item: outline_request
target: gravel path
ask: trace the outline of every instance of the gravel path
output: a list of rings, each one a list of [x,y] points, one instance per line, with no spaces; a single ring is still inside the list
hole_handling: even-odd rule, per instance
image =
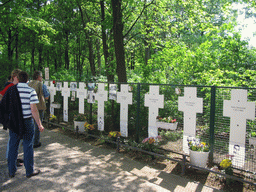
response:
[[[159,191],[163,192],[168,191],[195,191],[214,192],[219,190],[210,188],[175,175],[166,173],[160,170],[153,169],[146,164],[132,160],[117,153],[113,150],[100,148],[96,146],[92,146],[87,143],[66,136],[60,133],[55,133],[54,131],[46,130],[41,134],[42,147],[35,149],[35,168],[40,168],[42,173],[29,179],[25,177],[25,170],[24,166],[19,168],[14,178],[8,178],[7,163],[5,156],[6,146],[8,139],[8,131],[3,130],[0,125],[0,191],[62,191],[79,191],[102,192],[107,191],[111,192],[116,191]],[[21,159],[23,155],[23,150],[20,146],[19,153]]]

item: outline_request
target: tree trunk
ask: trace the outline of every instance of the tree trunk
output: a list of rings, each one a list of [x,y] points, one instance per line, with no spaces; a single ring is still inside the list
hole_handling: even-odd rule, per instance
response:
[[[12,39],[11,31],[12,32],[9,28],[8,33],[8,40],[7,44],[8,48],[7,46],[8,52],[8,58],[10,66],[9,64],[9,70],[11,70],[12,66],[12,59],[13,53],[12,49],[11,44],[13,40]]]
[[[113,12],[113,25],[114,41],[116,60],[117,69],[118,81],[121,82],[127,82],[126,68],[125,63],[124,45],[123,42],[123,31],[122,12],[121,7],[122,1],[120,0],[111,0]]]
[[[42,55],[43,49],[42,45],[39,45],[38,50],[39,54],[38,58],[39,56],[38,60],[39,58],[38,70],[40,70],[40,72],[43,68]]]
[[[109,82],[113,82],[114,80],[114,74],[112,70],[115,68],[111,65],[112,63],[110,62],[109,51],[107,43],[107,38],[105,26],[104,22],[105,20],[105,10],[104,1],[102,0],[100,1],[101,9],[101,14],[102,24],[101,26],[102,30],[102,34],[103,50],[105,62],[106,73],[108,81]]]
[[[66,40],[65,51],[65,68],[68,69],[69,69],[69,33],[66,29],[65,31]]]
[[[18,32],[17,31],[15,37],[16,35],[15,42],[16,57],[16,61],[15,68],[18,68],[19,52],[18,45],[19,38],[18,40]]]
[[[98,70],[98,74],[101,74],[101,60],[100,49],[100,45],[99,47],[100,43],[99,39],[96,39],[96,43],[97,57]]]
[[[31,71],[29,72],[33,73],[35,64],[34,60],[35,54],[35,50],[34,41],[33,43],[31,53]]]

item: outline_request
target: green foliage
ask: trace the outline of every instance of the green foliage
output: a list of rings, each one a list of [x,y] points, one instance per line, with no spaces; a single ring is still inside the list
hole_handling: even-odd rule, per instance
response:
[[[181,132],[173,131],[167,130],[169,131],[161,130],[159,134],[160,134],[160,137],[161,135],[163,139],[169,141],[176,141],[182,138],[183,133]]]

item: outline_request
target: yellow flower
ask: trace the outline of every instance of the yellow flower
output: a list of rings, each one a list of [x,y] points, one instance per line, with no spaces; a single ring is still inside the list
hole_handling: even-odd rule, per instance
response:
[[[229,167],[231,167],[232,163],[230,159],[223,159],[220,164],[221,167],[225,169]]]

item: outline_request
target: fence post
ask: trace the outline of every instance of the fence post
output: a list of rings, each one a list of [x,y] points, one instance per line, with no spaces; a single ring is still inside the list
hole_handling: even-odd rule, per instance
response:
[[[209,163],[211,165],[213,165],[213,160],[214,144],[214,131],[215,115],[215,110],[216,100],[215,102],[216,96],[216,86],[211,86],[211,101],[210,118],[210,138],[209,142],[210,146]]]
[[[137,144],[139,142],[140,128],[140,83],[138,83],[137,86],[137,110],[136,125],[136,140]]]

